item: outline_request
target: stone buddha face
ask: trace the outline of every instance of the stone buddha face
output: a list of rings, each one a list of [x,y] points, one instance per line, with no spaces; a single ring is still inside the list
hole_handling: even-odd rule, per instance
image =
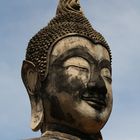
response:
[[[45,130],[45,125],[54,124],[69,126],[69,127],[74,128],[82,132],[90,134],[99,132],[104,125],[107,121],[110,115],[112,108],[112,90],[111,67],[111,62],[109,54],[106,48],[99,44],[95,44],[89,40],[83,37],[74,36],[70,36],[62,39],[56,43],[50,53],[49,62],[48,73],[46,78],[43,82],[41,86],[41,98],[43,106],[44,122],[47,123],[42,125]]]
[[[30,41],[28,45],[25,62],[23,60],[22,71],[22,78],[30,99],[31,105],[31,127],[33,131],[41,130],[43,136],[50,135],[50,132],[53,133],[57,132],[69,134],[82,138],[82,134],[87,139],[91,138],[101,140],[101,135],[100,131],[108,120],[112,109],[112,82],[111,56],[109,47],[102,35],[94,30],[89,22],[85,17],[82,11],[78,0],[60,0],[57,10],[56,15],[47,26],[38,32]]]

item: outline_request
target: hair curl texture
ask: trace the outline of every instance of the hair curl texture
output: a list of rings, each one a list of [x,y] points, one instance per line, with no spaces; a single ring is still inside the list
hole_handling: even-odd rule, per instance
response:
[[[42,80],[46,77],[45,73],[49,62],[48,61],[48,53],[50,49],[52,49],[54,42],[56,42],[56,40],[60,39],[70,34],[75,34],[86,37],[92,41],[96,44],[100,44],[104,46],[108,51],[110,55],[110,59],[112,59],[111,54],[111,52],[109,46],[102,35],[100,33],[93,29],[91,25],[88,20],[83,14],[80,7],[79,2],[78,0],[60,0],[60,2],[57,9],[56,16],[51,20],[49,24],[38,32],[30,41],[27,48],[26,56],[26,60],[33,62],[35,64],[40,75]]]

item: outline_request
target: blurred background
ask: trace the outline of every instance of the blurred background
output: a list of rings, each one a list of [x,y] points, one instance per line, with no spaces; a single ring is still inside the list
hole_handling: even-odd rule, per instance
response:
[[[140,124],[140,86],[139,82],[140,76],[140,47],[139,43],[140,39],[140,0],[106,0],[108,1],[100,0],[80,0],[85,14],[95,29],[101,33],[102,33],[108,42],[111,48],[113,56],[113,93],[114,101],[112,114],[107,124],[102,130],[104,140],[140,140],[140,134],[139,130]],[[42,28],[48,24],[48,23],[55,15],[58,0],[26,0],[22,1],[16,0],[8,1],[10,0],[0,0],[0,71],[0,140],[17,140],[31,138],[40,136],[40,132],[35,133],[30,130],[30,115],[31,113],[29,99],[21,79],[21,68],[22,62],[25,57],[26,48],[31,37],[37,33]]]

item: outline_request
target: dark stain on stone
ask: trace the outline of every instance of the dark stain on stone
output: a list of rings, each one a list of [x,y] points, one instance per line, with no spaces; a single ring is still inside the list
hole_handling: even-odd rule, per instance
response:
[[[64,120],[65,118],[65,116],[61,108],[59,101],[56,96],[52,96],[50,97],[51,103],[51,115],[52,117],[60,120]]]
[[[70,123],[74,124],[75,122],[75,120],[70,113],[67,113],[67,121]]]

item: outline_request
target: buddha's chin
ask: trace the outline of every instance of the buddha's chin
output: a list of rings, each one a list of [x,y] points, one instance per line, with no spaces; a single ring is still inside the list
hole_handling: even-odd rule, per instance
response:
[[[99,132],[101,132],[99,131],[103,128],[104,124],[103,122],[98,122],[98,123],[94,121],[90,121],[86,122],[82,122],[82,124],[80,128],[80,131],[87,134],[95,134]]]
[[[98,133],[103,127],[108,119],[109,115],[108,111],[107,111],[105,107],[102,111],[100,110],[98,110],[85,102],[81,102],[81,104],[79,104],[76,108],[78,114],[80,114],[76,116],[78,116],[78,120],[77,121],[80,127],[79,127],[82,132],[89,134]]]

